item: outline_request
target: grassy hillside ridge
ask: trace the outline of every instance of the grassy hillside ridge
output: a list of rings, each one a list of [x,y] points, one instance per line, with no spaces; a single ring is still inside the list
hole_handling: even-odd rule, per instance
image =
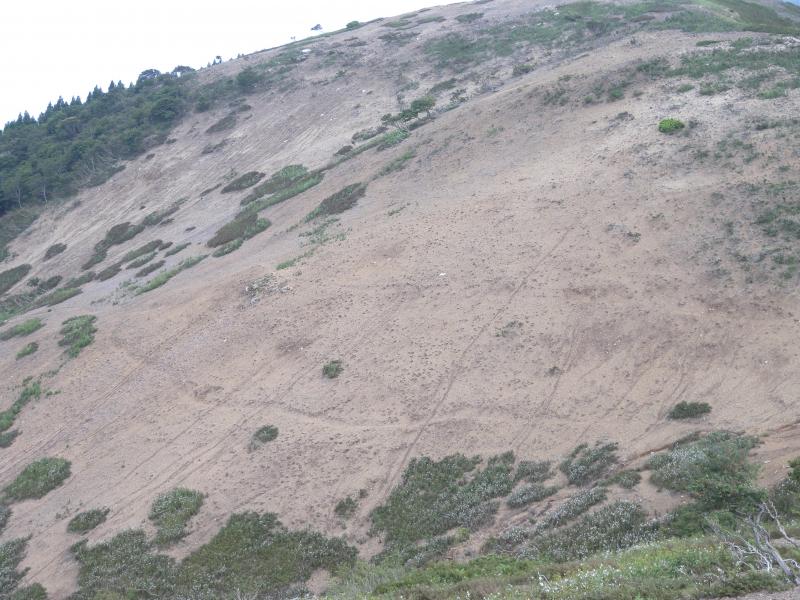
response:
[[[97,186],[86,187],[85,169],[57,171],[66,191],[27,199],[37,219],[28,225],[18,208],[0,217],[0,241],[7,247],[5,292],[0,297],[0,406],[0,488],[17,490],[0,501],[0,562],[20,597],[41,597],[39,582],[51,598],[154,597],[300,596],[414,598],[701,598],[786,588],[797,573],[783,574],[776,559],[736,561],[736,543],[757,542],[748,518],[761,520],[772,540],[797,535],[800,497],[789,461],[800,454],[791,408],[800,386],[793,345],[800,266],[798,184],[800,65],[793,12],[778,5],[723,0],[708,2],[546,3],[498,0],[435,8],[363,24],[181,75],[148,75],[119,101],[119,122],[97,135],[105,92],[72,109],[82,120],[74,135],[31,133],[29,159],[95,137],[98,153],[143,118],[141,148],[97,166]],[[179,108],[167,122],[149,116],[162,97],[160,109]],[[787,542],[777,542],[784,558],[799,559]],[[24,472],[30,492],[13,483]]]

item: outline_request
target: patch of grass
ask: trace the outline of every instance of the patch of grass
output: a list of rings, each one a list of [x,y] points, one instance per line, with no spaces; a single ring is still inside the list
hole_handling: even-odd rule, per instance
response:
[[[26,205],[15,210],[9,211],[4,214],[0,218],[0,262],[6,260],[10,254],[7,247],[19,234],[23,232],[38,218],[39,214],[38,209]]]
[[[209,247],[215,247],[223,245],[238,239],[245,240],[250,238],[267,229],[271,223],[266,219],[259,218],[257,212],[243,212],[230,222],[222,226],[206,244]]]
[[[140,268],[150,262],[156,256],[157,252],[151,252],[147,254],[136,259],[127,265],[126,269]]]
[[[157,529],[155,544],[162,547],[170,545],[183,538],[187,534],[186,527],[190,519],[198,513],[203,503],[203,495],[199,492],[183,488],[176,488],[158,496],[153,503],[148,517]]]
[[[16,356],[16,360],[19,360],[34,353],[38,350],[39,346],[37,342],[30,342],[17,352]]]
[[[317,185],[323,180],[324,174],[320,171],[315,171],[304,177],[297,180],[289,186],[278,190],[269,196],[250,201],[240,213],[240,215],[248,213],[257,213],[267,208],[287,200],[300,194]]]
[[[160,260],[149,264],[135,273],[135,277],[139,278],[144,277],[159,269],[164,266],[166,260]]]
[[[211,134],[217,133],[231,129],[235,126],[236,122],[236,113],[230,113],[213,124],[206,130],[206,133]]]
[[[40,399],[42,391],[39,380],[26,380],[23,385],[23,388],[19,396],[10,408],[0,412],[0,432],[4,432],[10,429],[13,425],[17,416],[21,411],[30,401]]]
[[[545,486],[539,483],[525,484],[511,493],[506,501],[507,505],[512,508],[519,508],[544,499],[551,496],[557,492],[559,488],[554,486]]]
[[[343,372],[343,364],[341,360],[331,360],[323,366],[322,372],[324,377],[331,379],[336,378]]]
[[[60,332],[62,338],[59,342],[59,346],[66,347],[65,353],[71,358],[77,357],[84,348],[92,344],[94,340],[94,335],[97,330],[94,324],[97,318],[92,315],[79,315],[71,318],[63,322]]]
[[[112,246],[122,244],[142,232],[145,228],[144,224],[133,225],[129,222],[125,222],[116,225],[109,229],[103,239],[95,245],[93,254],[90,258],[82,267],[83,270],[87,270],[93,266],[105,260],[108,251]]]
[[[377,126],[379,127],[370,128],[358,131],[351,138],[352,143],[354,144],[359,141],[367,141],[387,131],[387,126]],[[436,85],[448,85],[449,81],[453,81],[455,86],[455,79]],[[430,92],[432,94],[437,93],[433,90],[437,87],[433,87]],[[443,89],[449,89],[448,87]]]
[[[206,258],[208,255],[200,255],[186,259],[170,270],[164,271],[149,281],[141,287],[137,288],[135,292],[137,295],[151,291],[163,285],[181,272],[194,266]]]
[[[8,340],[15,337],[23,337],[31,334],[37,331],[45,325],[39,318],[32,318],[7,329],[0,333],[0,340]]]
[[[622,470],[609,477],[605,482],[606,485],[617,485],[626,489],[632,489],[641,482],[642,476],[638,471],[632,470]]]
[[[4,294],[25,277],[30,271],[32,267],[28,264],[22,264],[7,270],[0,272],[0,295]]]
[[[8,523],[11,516],[11,510],[8,506],[4,504],[0,504],[0,535]],[[0,591],[4,588],[0,587]]]
[[[459,454],[448,456],[439,461],[424,457],[412,459],[405,470],[401,481],[392,491],[384,504],[374,509],[371,515],[374,532],[383,534],[388,545],[401,547],[442,534],[456,527],[476,529],[492,521],[499,504],[492,499],[508,495],[513,487],[512,472],[514,458],[512,452],[490,458],[485,469],[475,470],[480,462],[479,458],[468,458]]]
[[[173,256],[174,255],[189,247],[192,244],[188,242],[177,245],[173,247],[165,253],[165,257]]]
[[[661,120],[658,125],[659,132],[667,134],[672,134],[685,128],[685,124],[681,121],[674,118],[667,118]]]
[[[711,407],[708,403],[702,402],[690,402],[682,401],[675,405],[670,411],[667,416],[670,419],[683,419],[696,418],[702,416],[711,412]]]
[[[146,215],[142,222],[145,227],[150,227],[164,223],[174,214],[178,211],[180,207],[188,198],[184,198],[163,209],[154,211]]]
[[[99,281],[105,281],[110,279],[114,277],[119,274],[122,270],[124,263],[120,262],[117,262],[110,265],[97,273],[96,278]]]
[[[607,497],[607,490],[603,487],[598,486],[590,489],[579,492],[545,515],[536,528],[542,530],[559,527],[585,513],[592,507],[605,501]]]
[[[56,290],[40,298],[35,302],[35,306],[39,307],[42,306],[54,306],[82,293],[82,289],[73,287],[65,287]]]
[[[378,176],[383,176],[403,170],[406,166],[408,161],[416,157],[416,150],[411,149],[394,159],[381,169]]]
[[[238,238],[218,247],[212,254],[213,257],[220,257],[228,254],[240,248],[244,244],[244,239]]]
[[[533,72],[535,69],[535,65],[528,63],[523,63],[514,65],[512,71],[512,76],[517,77]]]
[[[44,260],[48,260],[65,251],[67,247],[67,245],[63,243],[57,243],[50,246],[46,251],[44,256]]]
[[[64,288],[68,289],[73,288],[79,288],[83,285],[94,280],[96,275],[94,271],[89,271],[77,277],[69,279],[64,285]]]
[[[18,585],[27,572],[27,568],[21,571],[16,570],[25,556],[28,538],[17,538],[0,544],[0,597],[4,599],[14,600]]]
[[[484,13],[476,12],[469,13],[458,15],[456,16],[456,20],[460,23],[471,23],[483,18]]]
[[[124,263],[132,261],[143,256],[148,255],[158,250],[163,243],[159,238],[158,240],[154,240],[126,253],[119,261]]]
[[[259,182],[265,175],[265,173],[254,171],[250,171],[234,179],[221,189],[221,193],[229,193],[242,190],[251,187]]]
[[[679,93],[684,93],[694,89],[695,86],[691,84],[686,83],[680,85],[676,88],[676,92]]]
[[[240,202],[243,206],[257,200],[263,196],[272,194],[292,187],[309,175],[308,169],[304,166],[300,164],[287,165],[287,166],[272,174],[267,180],[256,187]]]
[[[575,448],[569,456],[559,465],[559,469],[566,475],[570,485],[585,485],[601,478],[618,460],[616,453],[618,445],[612,442],[606,443],[596,442],[592,448],[586,444],[582,444]]]
[[[277,427],[271,425],[267,425],[260,428],[253,433],[249,446],[249,451],[255,451],[263,445],[275,440],[278,436],[279,431]]]
[[[97,527],[105,521],[110,511],[110,508],[93,509],[79,513],[68,522],[67,531],[71,533],[85,533]]]
[[[27,466],[9,485],[4,488],[3,493],[6,500],[17,501],[40,498],[61,485],[71,474],[70,468],[71,464],[68,460],[48,457],[37,460]]]
[[[517,468],[514,478],[514,482],[524,480],[530,483],[541,483],[553,477],[550,461],[520,461]]]
[[[338,501],[334,508],[334,514],[343,519],[348,519],[354,515],[357,509],[358,502],[350,496],[347,497]]]
[[[16,438],[20,434],[20,430],[13,430],[0,433],[0,448],[7,448],[11,446]],[[0,505],[0,512],[2,512],[2,505]],[[0,531],[3,529],[0,527]]]
[[[316,218],[339,214],[353,207],[361,197],[365,195],[367,187],[366,183],[355,183],[349,185],[323,200],[318,207],[306,216],[305,221],[308,222]]]

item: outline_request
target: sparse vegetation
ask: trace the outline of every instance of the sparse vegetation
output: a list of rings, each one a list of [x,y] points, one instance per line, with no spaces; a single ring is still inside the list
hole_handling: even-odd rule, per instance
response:
[[[523,480],[532,483],[541,483],[553,477],[550,461],[520,461],[517,468],[514,478],[515,482]]]
[[[23,264],[13,268],[0,272],[0,295],[4,294],[25,277],[31,271],[31,265],[27,264]]]
[[[240,202],[245,208],[240,215],[248,212],[257,213],[269,207],[294,197],[319,184],[325,175],[319,170],[302,176],[294,176],[293,173],[297,174],[304,167],[297,165],[291,165],[285,168],[285,173],[279,176],[284,170],[280,171],[272,176],[269,180],[258,186]]]
[[[509,507],[514,508],[522,507],[535,502],[538,502],[556,493],[559,489],[554,486],[547,486],[537,483],[533,483],[524,485],[511,493],[506,502]]]
[[[331,379],[336,378],[342,373],[343,369],[343,365],[341,360],[331,360],[323,366],[322,372],[324,377]]]
[[[675,405],[668,414],[668,418],[676,420],[681,419],[697,418],[711,412],[711,407],[708,403],[702,402],[690,402],[682,401]]]
[[[151,252],[147,254],[136,259],[127,265],[126,269],[140,268],[150,262],[156,256],[157,252]]]
[[[266,174],[255,171],[250,171],[236,178],[231,181],[221,189],[221,193],[228,193],[242,190],[251,187],[259,182]]]
[[[254,451],[261,447],[261,446],[274,440],[278,437],[278,428],[272,425],[267,425],[256,430],[252,436],[249,447],[250,451]]]
[[[65,251],[67,247],[67,245],[63,243],[57,243],[50,246],[46,251],[44,256],[44,260],[48,260]]]
[[[82,267],[83,270],[87,270],[106,259],[108,250],[115,245],[119,245],[131,239],[143,231],[145,227],[144,224],[133,225],[129,222],[125,222],[116,225],[109,229],[103,239],[95,245],[93,254],[90,258]]]
[[[119,261],[123,263],[133,261],[143,256],[146,256],[151,254],[158,250],[162,244],[162,240],[158,239],[159,240],[154,240],[126,253]]]
[[[559,469],[566,475],[570,485],[585,485],[602,478],[618,460],[616,453],[618,445],[612,442],[606,443],[597,442],[592,448],[586,444],[582,444],[575,448],[569,456],[559,465]]]
[[[405,152],[390,162],[382,168],[378,175],[383,176],[402,170],[406,167],[407,163],[416,156],[416,151],[412,149]]]
[[[43,322],[38,318],[32,318],[0,332],[0,340],[8,340],[17,337],[22,337],[27,336],[37,331],[44,326]]]
[[[208,255],[199,255],[184,260],[172,269],[163,272],[158,275],[136,290],[137,295],[151,291],[163,285],[181,272],[194,266],[206,258]]]
[[[605,483],[609,485],[617,485],[626,489],[632,489],[641,482],[642,476],[638,471],[632,470],[621,470],[607,479]]]
[[[230,113],[216,122],[208,128],[207,127],[206,133],[211,134],[217,133],[231,129],[235,126],[236,122],[236,113]]]
[[[39,380],[26,380],[23,384],[23,388],[17,400],[7,409],[0,413],[0,432],[6,432],[12,427],[17,417],[23,408],[32,400],[38,400],[41,396],[42,390]],[[7,436],[9,446],[17,434],[11,435]]]
[[[215,247],[224,245],[239,239],[244,240],[249,239],[268,228],[271,223],[266,219],[259,218],[257,212],[243,212],[232,221],[222,226],[206,244],[209,247]]]
[[[124,265],[124,262],[117,262],[110,265],[97,273],[96,278],[99,281],[105,281],[111,279],[117,275],[121,272]]]
[[[367,185],[363,183],[356,183],[347,186],[341,190],[323,200],[317,208],[307,215],[305,221],[307,222],[316,218],[339,214],[353,207],[361,197],[365,196]]]
[[[173,255],[177,254],[191,245],[192,244],[188,242],[177,245],[173,247],[165,253],[165,257],[173,256]]]
[[[62,338],[59,342],[59,346],[66,347],[65,354],[71,358],[77,357],[84,348],[92,344],[94,340],[94,335],[97,330],[94,324],[97,318],[92,315],[80,315],[69,319],[63,322],[60,332]]]
[[[203,495],[196,491],[183,488],[176,488],[158,496],[153,503],[148,517],[157,528],[155,543],[159,546],[168,546],[186,536],[186,527],[190,519],[198,513],[203,503]]]
[[[58,289],[40,298],[35,302],[34,306],[53,306],[61,303],[73,297],[82,293],[82,289],[74,287],[66,287]]]
[[[663,119],[659,122],[658,129],[661,133],[671,134],[684,129],[685,125],[682,121],[674,118],[667,118]]]
[[[59,458],[42,458],[28,465],[3,491],[5,501],[17,501],[40,498],[61,485],[71,474],[69,461]]]
[[[85,533],[97,527],[105,521],[110,511],[107,507],[100,509],[92,509],[78,514],[70,520],[67,526],[67,531],[71,533]]]
[[[357,509],[357,501],[348,495],[347,497],[338,501],[334,508],[334,514],[343,519],[348,519],[354,515]]]
[[[37,342],[30,342],[18,351],[16,355],[16,360],[19,360],[34,353],[38,350],[39,346]]]

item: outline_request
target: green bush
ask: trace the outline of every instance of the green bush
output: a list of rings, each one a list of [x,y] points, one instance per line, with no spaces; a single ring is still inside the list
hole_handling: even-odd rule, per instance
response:
[[[147,254],[136,259],[127,265],[126,269],[138,268],[142,267],[151,261],[156,256],[157,252],[151,252]]]
[[[117,262],[98,272],[95,278],[100,281],[105,281],[110,279],[114,277],[119,274],[122,270],[124,263],[120,262]]]
[[[307,222],[319,217],[339,214],[353,207],[361,197],[365,196],[367,185],[362,183],[356,183],[347,186],[341,190],[323,200],[318,207],[308,215],[305,220]]]
[[[708,403],[702,402],[688,402],[682,401],[675,405],[668,414],[668,418],[673,420],[695,418],[702,416],[711,412],[711,407]]]
[[[270,224],[269,220],[259,218],[257,212],[246,212],[236,217],[234,220],[222,226],[206,244],[209,247],[215,247],[223,245],[238,239],[248,239],[268,228]]]
[[[7,448],[11,446],[16,438],[19,436],[20,432],[19,430],[11,430],[0,433],[0,448]]]
[[[61,243],[57,243],[50,246],[46,251],[44,256],[44,260],[48,260],[65,251],[68,245]]]
[[[67,531],[71,533],[85,533],[97,527],[105,521],[110,511],[109,507],[100,509],[92,509],[78,514],[70,520],[67,526]]]
[[[540,501],[555,494],[559,488],[552,486],[545,486],[539,483],[533,483],[524,485],[511,493],[506,502],[509,507],[514,508],[522,507],[532,503]]]
[[[254,188],[253,192],[243,199],[241,203],[245,208],[240,212],[240,216],[247,213],[255,213],[294,197],[319,184],[323,179],[324,173],[320,171],[315,171],[304,177],[298,179],[287,186],[277,189],[269,195],[265,197],[261,190],[273,188],[258,186]],[[268,180],[263,186],[270,183]]]
[[[551,478],[553,474],[550,461],[520,461],[514,478],[515,482],[522,480],[532,483],[541,483]]]
[[[592,507],[604,501],[607,497],[607,490],[603,487],[595,487],[577,493],[551,511],[547,513],[538,525],[537,529],[542,530],[561,526],[586,512]]]
[[[79,288],[83,285],[93,280],[96,275],[94,271],[89,271],[77,277],[69,279],[64,285],[64,289],[75,289]]]
[[[0,596],[4,599],[14,600],[14,594],[18,584],[26,574],[27,570],[17,571],[19,564],[25,556],[28,538],[17,538],[0,544]]]
[[[209,127],[205,133],[212,134],[231,129],[235,126],[236,122],[236,117],[235,113],[230,113]]]
[[[322,370],[323,376],[332,379],[338,377],[342,373],[343,369],[343,365],[341,360],[332,360],[325,364]]]
[[[241,237],[234,240],[223,245],[218,247],[211,255],[215,257],[220,257],[228,254],[238,249],[243,245],[244,241]]]
[[[681,121],[674,118],[667,118],[660,121],[658,126],[658,130],[662,133],[668,134],[672,134],[685,128],[685,124]]]
[[[151,291],[163,285],[181,272],[196,265],[206,258],[208,255],[201,255],[187,258],[172,269],[162,272],[142,286],[136,289],[137,295]]]
[[[222,188],[220,193],[228,193],[245,189],[258,183],[266,174],[255,171],[250,171],[234,179]]]
[[[165,253],[165,257],[172,256],[180,252],[185,249],[191,245],[188,241],[187,243],[183,243],[173,247]]]
[[[38,400],[41,396],[42,392],[40,382],[29,378],[23,382],[23,388],[17,400],[7,409],[0,413],[0,432],[4,432],[10,429],[21,410],[32,400]],[[18,434],[10,435],[6,437],[9,439],[9,445]]]
[[[93,266],[105,260],[108,251],[112,246],[122,244],[144,231],[146,225],[142,224],[134,225],[129,222],[125,222],[116,225],[107,231],[104,239],[97,243],[94,248],[94,252],[92,256],[82,267],[83,270],[87,270]]]
[[[73,287],[65,287],[56,290],[40,298],[35,302],[34,306],[38,307],[41,306],[53,306],[61,303],[73,297],[82,293],[82,289]]]
[[[339,517],[343,519],[347,519],[351,517],[355,514],[357,507],[357,501],[348,495],[347,497],[338,501],[334,508],[334,513]]]
[[[136,272],[135,276],[137,278],[146,276],[164,266],[166,260],[160,260],[149,264],[143,268]]]
[[[11,509],[7,505],[0,503],[0,535],[9,521],[11,514]]]
[[[0,295],[4,294],[25,277],[31,271],[31,265],[27,264],[23,264],[13,268],[0,272]]]
[[[6,500],[17,501],[41,498],[49,492],[58,487],[70,476],[70,461],[59,458],[42,458],[28,465],[3,491]]]
[[[471,23],[482,18],[484,13],[474,12],[473,13],[469,13],[458,15],[456,16],[456,20],[460,23]]]
[[[276,439],[279,433],[277,427],[270,425],[266,425],[255,431],[251,439],[249,449],[252,451],[257,449],[263,445]]]
[[[0,340],[8,340],[14,337],[21,337],[29,335],[40,329],[44,325],[39,318],[33,318],[25,321],[1,332],[0,333]]]
[[[605,483],[610,485],[615,484],[626,489],[632,489],[641,482],[642,476],[638,471],[630,470],[622,470],[607,479]]]
[[[39,347],[37,342],[30,342],[18,351],[16,355],[16,360],[18,360],[34,353],[38,350]]]
[[[595,447],[590,447],[586,444],[582,444],[575,448],[571,454],[559,465],[559,469],[566,475],[570,484],[577,485],[583,485],[599,479],[604,476],[611,466],[617,463],[616,451],[619,446],[615,443],[604,443],[596,442]]]
[[[126,263],[147,255],[152,254],[159,249],[163,243],[161,239],[157,239],[149,242],[137,248],[126,253],[120,260],[120,262]]]
[[[186,533],[186,527],[190,519],[198,513],[203,503],[203,495],[196,491],[183,488],[177,488],[167,492],[160,494],[153,503],[148,517],[157,528],[155,543],[160,546],[167,546],[185,537]]]
[[[59,342],[59,346],[67,348],[65,352],[70,358],[74,358],[78,356],[82,349],[92,344],[94,340],[94,335],[97,330],[94,324],[97,318],[92,315],[79,315],[71,318],[63,322],[60,332],[62,338]]]
[[[534,71],[535,69],[535,65],[530,64],[522,64],[514,65],[512,72],[512,76],[516,77],[524,75]]]

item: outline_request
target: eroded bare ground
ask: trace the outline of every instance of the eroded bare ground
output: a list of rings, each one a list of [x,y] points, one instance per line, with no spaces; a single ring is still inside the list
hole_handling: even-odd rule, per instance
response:
[[[263,212],[273,226],[228,256],[206,260],[154,292],[136,296],[118,291],[127,274],[85,286],[83,294],[55,307],[29,313],[46,320],[41,350],[20,364],[13,342],[0,344],[3,405],[12,404],[23,376],[44,373],[60,364],[57,332],[62,320],[81,313],[98,315],[95,344],[43,382],[61,393],[33,403],[18,418],[21,435],[3,454],[0,482],[10,481],[29,461],[47,455],[70,459],[73,476],[44,498],[18,504],[3,538],[33,535],[23,567],[57,599],[74,590],[77,565],[69,559],[66,519],[96,504],[114,508],[108,520],[87,536],[94,543],[128,527],[150,528],[146,512],[157,493],[179,485],[203,491],[208,498],[189,535],[173,553],[183,555],[212,537],[230,513],[247,509],[277,512],[285,524],[344,535],[367,555],[377,548],[364,538],[369,510],[382,502],[412,456],[488,455],[512,449],[521,458],[558,459],[582,441],[615,439],[630,462],[694,430],[729,429],[769,434],[759,451],[769,480],[784,476],[786,458],[800,451],[795,400],[800,389],[796,284],[762,270],[743,271],[728,250],[724,222],[745,216],[751,205],[732,205],[731,190],[768,176],[787,180],[797,176],[797,146],[755,134],[747,125],[758,119],[783,119],[798,93],[768,102],[731,93],[714,96],[674,93],[675,80],[637,80],[619,101],[586,104],[583,99],[595,83],[649,59],[692,51],[702,37],[670,31],[623,36],[593,51],[547,63],[524,77],[491,79],[495,90],[474,90],[469,101],[416,131],[397,148],[363,154],[332,169],[318,187]],[[238,210],[242,193],[200,195],[232,170],[273,172],[292,162],[319,167],[358,130],[373,126],[396,107],[396,75],[403,69],[425,90],[444,77],[410,49],[398,48],[394,66],[370,51],[384,31],[375,23],[353,33],[373,46],[351,50],[345,76],[334,77],[340,66],[321,66],[336,37],[314,43],[301,87],[247,97],[252,109],[233,130],[215,136],[204,132],[226,112],[192,115],[150,159],[137,159],[105,185],[87,191],[41,219],[11,247],[19,260],[36,266],[31,275],[76,274],[108,227],[189,197],[172,222],[142,234],[118,250],[122,252],[155,238],[196,244],[184,252],[199,254],[205,241]],[[275,266],[308,250],[304,218],[322,199],[350,183],[366,181],[409,148],[417,153],[404,170],[370,181],[366,196],[329,227],[339,236],[287,269]],[[713,146],[729,134],[745,135],[760,148],[761,158],[728,169],[712,157],[699,161],[692,151]],[[666,421],[666,412],[680,400],[707,401],[714,411],[699,423]],[[332,511],[335,501],[362,488],[369,491],[350,527],[343,531]],[[266,422],[278,426],[281,435],[263,452],[248,452],[251,433]],[[697,122],[686,136],[661,136],[655,126],[667,115]],[[497,2],[486,7],[487,18],[530,9],[531,2]],[[39,257],[53,242],[67,242],[68,251],[43,265]],[[323,364],[341,358],[345,371],[333,381],[320,375]],[[254,299],[245,287],[271,273],[275,281]],[[204,77],[231,75],[241,68],[239,60],[210,69]],[[225,136],[225,150],[201,156],[201,148]],[[543,100],[552,89],[566,89],[564,105]],[[447,25],[430,23],[418,35],[429,36]],[[466,10],[458,5],[440,10],[446,17]]]

